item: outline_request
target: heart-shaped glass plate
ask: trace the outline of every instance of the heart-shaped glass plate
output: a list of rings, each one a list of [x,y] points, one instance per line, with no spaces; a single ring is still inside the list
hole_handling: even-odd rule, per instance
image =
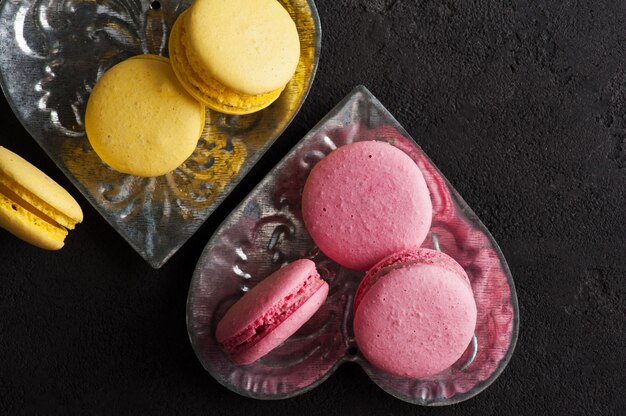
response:
[[[167,42],[170,29],[178,15],[192,4],[190,0],[45,0],[5,0],[0,3],[0,83],[10,105],[22,124],[64,173],[103,216],[143,258],[156,268],[162,266],[202,224],[289,124],[305,100],[315,75],[321,47],[321,31],[319,17],[313,0],[280,0],[296,23],[301,43],[301,56],[295,75],[277,101],[264,111],[244,116],[231,116],[209,111],[204,131],[195,151],[185,163],[171,173],[155,178],[141,178],[115,172],[102,163],[89,144],[84,131],[83,116],[90,91],[98,78],[111,66],[134,55],[149,53],[167,56]]]
[[[289,154],[274,168],[225,220],[209,241],[200,258],[190,286],[187,307],[187,326],[192,345],[204,368],[224,386],[245,396],[262,399],[286,398],[308,391],[321,383],[344,361],[354,361],[362,366],[375,383],[394,396],[412,403],[424,405],[447,405],[468,399],[489,386],[501,373],[512,355],[518,334],[519,312],[513,280],[503,255],[489,232],[450,184],[395,119],[365,87],[357,87],[293,148]],[[356,141],[383,140],[401,149],[418,164],[427,182],[433,203],[433,219],[426,247],[439,249],[456,259],[465,269],[470,279],[478,309],[477,325],[474,339],[461,359],[447,370],[426,379],[404,379],[387,374],[372,367],[358,351],[352,328],[352,303],[356,289],[365,273],[343,268],[323,255],[312,241],[302,221],[300,199],[303,186],[312,166],[337,147]],[[295,334],[266,356],[251,365],[239,366],[232,363],[221,349],[215,338],[216,325],[227,309],[249,289],[283,265],[299,258],[310,258],[316,263],[320,274],[331,286],[328,299],[316,315]]]

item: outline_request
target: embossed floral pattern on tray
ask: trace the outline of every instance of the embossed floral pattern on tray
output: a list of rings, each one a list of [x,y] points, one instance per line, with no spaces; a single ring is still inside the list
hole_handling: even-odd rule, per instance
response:
[[[380,387],[402,400],[421,405],[445,405],[465,400],[479,393],[496,379],[511,358],[517,338],[519,315],[514,283],[502,253],[486,228],[433,164],[387,110],[363,87],[358,87],[324,118],[259,184],[222,224],[208,243],[199,261],[190,287],[187,308],[188,331],[196,354],[207,371],[227,388],[246,396],[263,399],[285,398],[300,394],[320,384],[344,361],[356,361]],[[358,352],[352,329],[352,302],[357,286],[365,273],[342,268],[322,254],[311,240],[302,222],[300,201],[302,188],[312,166],[337,147],[354,141],[383,140],[403,150],[418,164],[426,179],[433,202],[433,220],[426,246],[439,249],[455,258],[469,274],[478,308],[478,315],[475,339],[461,359],[449,369],[427,379],[404,379],[386,374],[371,366]],[[320,274],[330,285],[329,297],[318,313],[293,336],[264,358],[248,366],[239,366],[232,363],[222,351],[215,338],[215,326],[227,309],[250,288],[284,264],[304,256],[316,262]]]
[[[301,57],[295,75],[277,101],[266,110],[246,116],[227,116],[208,110],[205,129],[193,155],[175,171],[157,178],[141,178],[117,173],[103,164],[91,148],[84,132],[83,115],[90,92],[97,79],[111,66],[129,57],[144,53],[166,55],[169,31],[178,15],[192,4],[190,0],[162,0],[158,2],[137,0],[4,0],[0,5],[0,82],[10,104],[21,122],[59,167],[114,228],[154,267],[162,266],[200,226],[288,125],[303,103],[314,77],[320,52],[321,32],[319,19],[313,0],[280,0],[297,24],[301,42]]]

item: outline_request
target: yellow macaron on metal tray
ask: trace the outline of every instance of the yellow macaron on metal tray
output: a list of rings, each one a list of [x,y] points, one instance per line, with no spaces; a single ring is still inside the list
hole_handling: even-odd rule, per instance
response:
[[[301,55],[295,74],[277,101],[266,109],[249,115],[227,115],[207,110],[206,124],[198,145],[189,159],[175,170],[163,176],[144,178],[119,173],[106,166],[91,148],[84,129],[85,108],[92,88],[99,77],[112,66],[132,56],[148,53],[167,56],[169,33],[177,17],[191,5],[191,0],[113,0],[102,2],[83,0],[2,0],[0,4],[0,84],[13,110],[26,129],[80,191],[133,248],[154,268],[162,266],[204,222],[289,124],[305,100],[316,72],[321,46],[320,20],[313,0],[279,0],[295,21],[300,39]]]

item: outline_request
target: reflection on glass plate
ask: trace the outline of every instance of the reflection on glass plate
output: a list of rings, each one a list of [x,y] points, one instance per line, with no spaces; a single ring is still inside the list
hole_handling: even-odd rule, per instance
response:
[[[154,267],[160,267],[194,233],[289,124],[303,103],[314,77],[320,53],[321,32],[319,19],[313,0],[280,0],[297,24],[301,42],[301,56],[295,75],[277,101],[264,111],[244,116],[230,116],[208,111],[205,129],[193,155],[175,171],[157,178],[141,178],[117,173],[103,164],[91,148],[84,132],[83,117],[88,96],[97,79],[110,67],[126,58],[143,53],[151,53],[167,56],[167,43],[169,31],[178,15],[191,4],[190,0],[153,2],[144,0],[4,0],[0,5],[0,83],[9,103],[21,122],[59,167],[114,228]]]
[[[445,405],[465,400],[477,394],[492,383],[503,370],[512,355],[517,338],[519,315],[514,283],[502,253],[486,228],[433,164],[387,110],[363,87],[358,87],[334,109],[275,167],[228,217],[209,241],[199,261],[190,286],[187,308],[188,331],[195,352],[205,369],[223,385],[239,394],[260,399],[279,399],[300,394],[320,384],[344,361],[356,361],[380,387],[402,400],[421,405]],[[312,166],[338,146],[361,140],[382,140],[400,148],[416,162],[424,174],[433,202],[433,221],[425,247],[439,249],[456,259],[465,269],[471,281],[478,309],[478,318],[474,341],[460,360],[450,368],[428,379],[404,379],[383,373],[370,365],[358,352],[352,328],[352,302],[357,286],[365,273],[344,269],[323,255],[312,242],[303,224],[300,201],[302,188]],[[267,356],[248,366],[236,366],[225,355],[215,339],[215,326],[227,309],[250,288],[284,264],[303,257],[315,260],[321,276],[330,284],[329,297],[318,313],[295,334]]]

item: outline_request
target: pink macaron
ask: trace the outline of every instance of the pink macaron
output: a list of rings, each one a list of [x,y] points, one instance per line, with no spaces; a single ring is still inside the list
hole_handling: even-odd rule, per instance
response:
[[[319,275],[313,262],[307,259],[301,259],[291,263],[275,272],[256,285],[230,308],[217,325],[216,338],[233,361],[238,364],[249,364],[264,356],[292,335],[305,323],[309,320],[325,301],[328,294],[329,286]]]
[[[461,357],[471,341],[476,326],[477,310],[471,286],[465,271],[459,264],[446,254],[428,249],[421,248],[406,250],[392,255],[382,260],[367,273],[357,291],[354,303],[354,333],[359,350],[372,365],[384,371],[401,377],[414,378],[426,378],[447,369]]]
[[[428,188],[421,172],[416,164],[407,154],[386,142],[372,141],[363,141],[342,146],[332,152],[315,165],[307,178],[302,194],[302,214],[305,225],[313,240],[323,253],[344,267],[359,270],[367,270],[383,258],[404,249],[421,245],[428,233],[432,217],[432,205]]]

